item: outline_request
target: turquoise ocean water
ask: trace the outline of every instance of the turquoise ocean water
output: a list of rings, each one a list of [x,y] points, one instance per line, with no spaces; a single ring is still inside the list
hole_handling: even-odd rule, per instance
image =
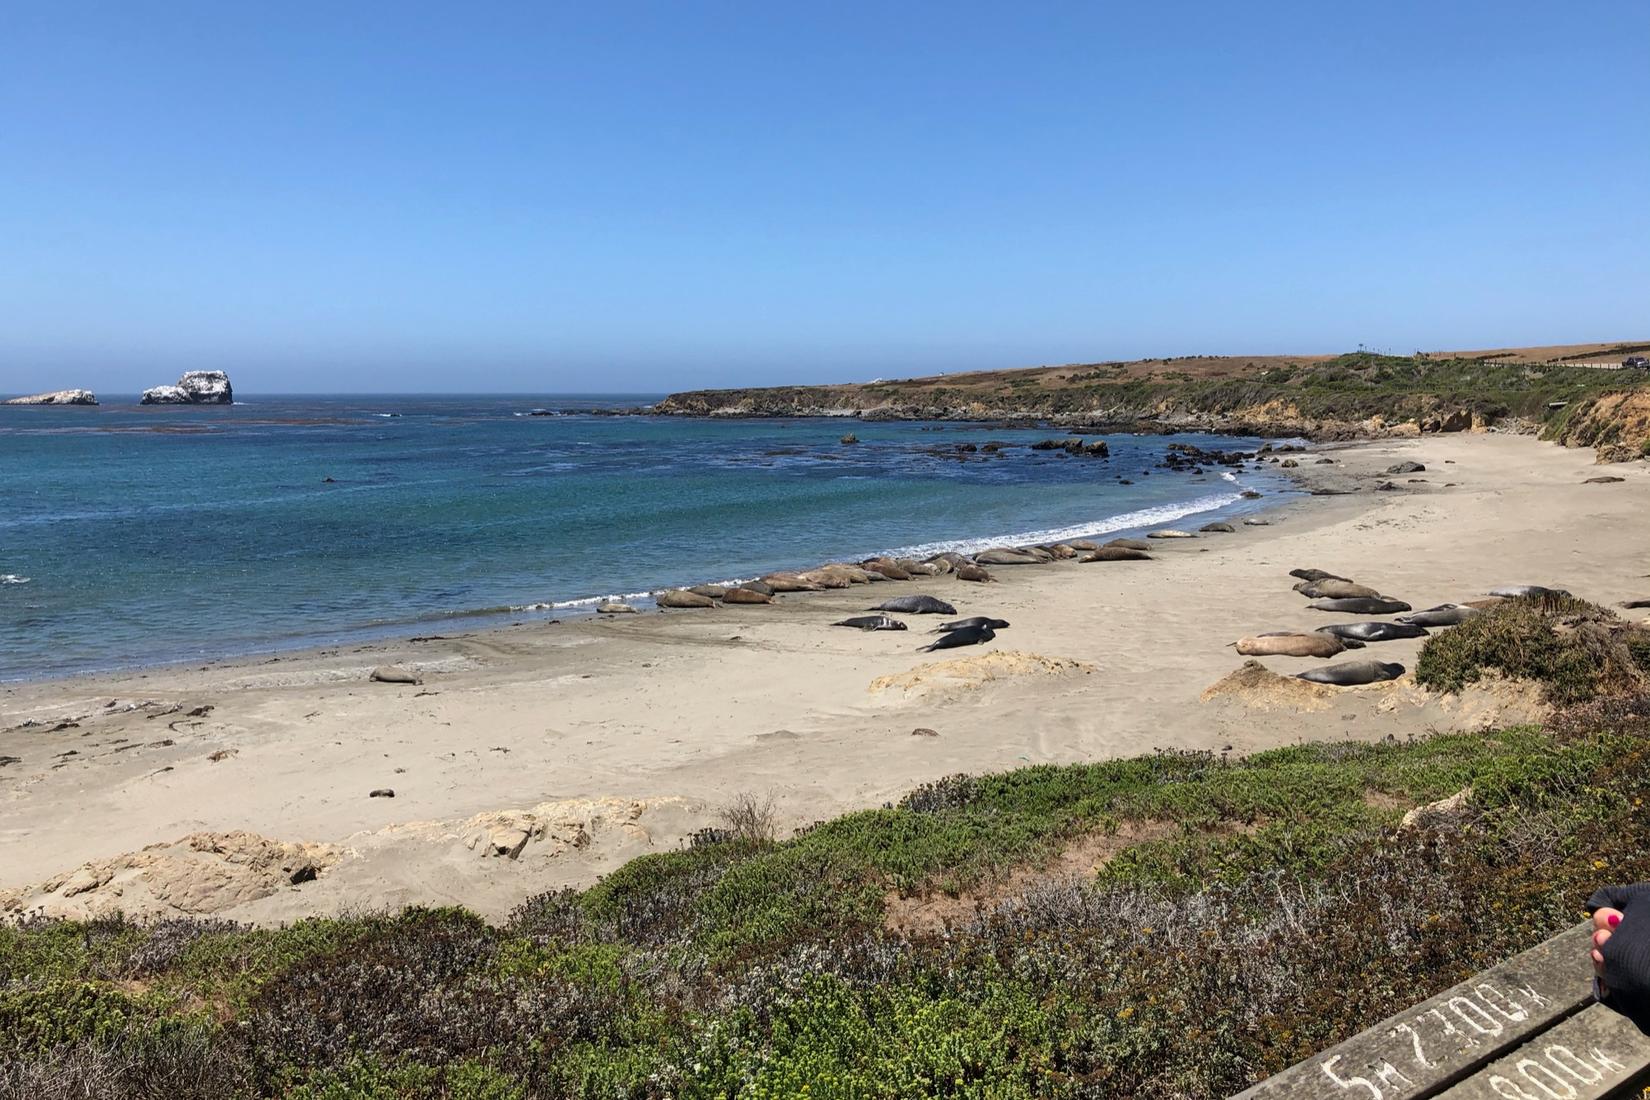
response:
[[[947,548],[1135,531],[1273,506],[1290,488],[1271,471],[1173,473],[1157,466],[1170,442],[1233,449],[1260,441],[1201,437],[1108,435],[1113,457],[1102,461],[1013,448],[1005,457],[954,454],[957,443],[1028,442],[1060,433],[979,425],[823,420],[692,420],[640,416],[526,415],[532,410],[630,406],[649,399],[632,395],[246,397],[229,407],[140,407],[121,397],[94,408],[0,407],[0,681],[224,656],[577,613],[598,598],[898,550],[924,554]],[[1267,494],[1260,502],[1239,499],[1246,486]],[[855,447],[838,441],[850,429],[862,441]]]

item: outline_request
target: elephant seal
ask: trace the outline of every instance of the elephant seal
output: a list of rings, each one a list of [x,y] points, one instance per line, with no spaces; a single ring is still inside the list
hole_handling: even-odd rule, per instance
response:
[[[1175,529],[1161,529],[1147,533],[1147,539],[1184,539],[1197,537],[1193,533]]]
[[[1346,581],[1350,579],[1318,569],[1310,568],[1299,568],[1290,570],[1288,575],[1302,581],[1309,582],[1327,580],[1335,580]]]
[[[1244,519],[1243,523],[1247,526],[1270,526],[1272,521],[1262,518],[1256,518],[1252,517]]]
[[[697,585],[687,589],[688,592],[715,600],[719,600],[725,595],[727,588],[721,585]]]
[[[1065,543],[1058,543],[1042,548],[1047,550],[1056,560],[1070,560],[1078,557],[1078,551],[1070,545]]]
[[[1144,551],[1151,549],[1151,544],[1141,539],[1127,538],[1115,538],[1104,544],[1100,549],[1117,548]]]
[[[1310,632],[1269,634],[1241,638],[1235,643],[1236,653],[1246,656],[1281,656],[1326,658],[1338,655],[1348,648],[1341,638],[1332,635]]]
[[[403,684],[422,684],[422,679],[412,672],[397,666],[381,666],[372,670],[369,679],[376,682]]]
[[[775,601],[773,595],[743,587],[728,590],[722,601],[726,604],[771,604]]]
[[[1130,561],[1153,560],[1152,556],[1144,551],[1122,547],[1108,546],[1087,554],[1078,560],[1082,563],[1087,563],[1113,561]]]
[[[894,630],[901,631],[908,629],[907,625],[886,615],[853,617],[833,623],[834,626],[851,627],[866,631]]]
[[[1400,623],[1411,624],[1423,627],[1433,627],[1456,626],[1482,613],[1479,609],[1455,604],[1446,604],[1397,617]]]
[[[762,582],[768,586],[773,593],[821,590],[821,586],[817,584],[803,580],[800,576],[794,573],[772,573],[761,578]]]
[[[636,614],[636,608],[625,603],[617,601],[605,601],[598,604],[595,609],[597,613],[610,615],[617,614]]]
[[[991,582],[997,579],[982,566],[969,562],[965,562],[955,566],[954,571],[958,578],[965,581],[980,582]]]
[[[1650,599],[1632,599],[1620,602],[1619,606],[1625,609],[1640,609],[1650,607]]]
[[[892,561],[885,559],[871,559],[861,563],[861,568],[870,573],[877,573],[890,580],[906,581],[911,579],[911,574]]]
[[[930,575],[941,575],[954,572],[957,563],[947,556],[937,556],[922,562],[927,568]]]
[[[1088,539],[1075,539],[1067,541],[1066,545],[1077,551],[1088,552],[1096,551],[1101,548],[1100,544]]]
[[[1317,632],[1334,635],[1343,639],[1354,639],[1364,642],[1375,642],[1428,636],[1429,631],[1421,626],[1405,622],[1396,623],[1374,622],[1359,622],[1357,623],[1333,624],[1317,628]]]
[[[657,605],[664,608],[686,609],[691,608],[705,608],[714,607],[716,603],[714,599],[682,589],[663,591],[655,597]]]
[[[1201,526],[1198,530],[1203,533],[1235,533],[1235,529],[1230,523],[1220,522],[1213,522]]]
[[[752,580],[741,583],[735,587],[771,596],[775,594],[776,589],[765,581],[759,580]],[[727,593],[733,589],[724,588],[723,596],[724,600]]]
[[[1412,610],[1411,605],[1402,601],[1385,598],[1329,598],[1314,600],[1306,606],[1312,609],[1329,612],[1357,614],[1394,614]]]
[[[921,648],[920,652],[928,652],[946,648],[952,648],[989,642],[995,637],[994,631],[988,626],[966,628],[946,633],[929,645]]]
[[[948,562],[954,567],[969,561],[968,557],[957,551],[942,551],[925,560],[931,563],[936,563],[942,561]]]
[[[982,565],[1010,565],[1041,564],[1040,559],[1036,556],[1017,549],[1003,547],[986,550],[974,555],[974,563]]]
[[[1406,672],[1403,664],[1364,660],[1350,662],[1319,669],[1315,669],[1297,674],[1297,678],[1313,682],[1338,686],[1353,686],[1394,680]]]
[[[1028,545],[1014,548],[1021,553],[1029,555],[1039,563],[1047,564],[1056,560],[1055,555],[1050,551],[1040,546]]]
[[[894,598],[866,610],[875,611],[900,612],[910,614],[935,614],[956,615],[956,609],[950,604],[929,595],[914,595]]]
[[[985,626],[997,631],[1009,627],[1009,621],[981,616],[974,616],[940,624],[931,633],[946,633],[958,630]]]
[[[929,576],[940,575],[951,571],[951,563],[936,564],[906,559],[900,559],[897,564],[909,574],[913,576]]]
[[[1507,598],[1560,596],[1567,597],[1571,595],[1568,590],[1552,588],[1536,585],[1508,585],[1491,589],[1487,595]]]
[[[825,569],[804,572],[797,575],[799,579],[826,589],[841,589],[850,587],[852,583],[848,577],[837,571]]]
[[[1349,581],[1333,579],[1326,579],[1315,581],[1303,581],[1294,586],[1294,590],[1310,598],[1364,598],[1377,599],[1382,598],[1380,592],[1372,588]]]

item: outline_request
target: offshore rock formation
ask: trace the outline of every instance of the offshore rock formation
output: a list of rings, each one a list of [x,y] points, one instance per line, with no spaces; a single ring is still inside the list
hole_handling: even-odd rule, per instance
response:
[[[233,391],[228,375],[222,371],[191,371],[183,374],[176,385],[163,385],[144,390],[140,404],[233,404]]]
[[[18,397],[6,400],[0,403],[8,405],[76,405],[93,406],[98,405],[97,396],[91,391],[80,388]]]

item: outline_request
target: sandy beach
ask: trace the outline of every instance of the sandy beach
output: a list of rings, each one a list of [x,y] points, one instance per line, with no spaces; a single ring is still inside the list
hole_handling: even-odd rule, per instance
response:
[[[1205,692],[1244,663],[1228,645],[1244,635],[1359,619],[1307,609],[1287,571],[1308,566],[1340,573],[1419,607],[1474,598],[1500,583],[1556,584],[1606,605],[1650,594],[1643,516],[1650,514],[1650,469],[1594,465],[1593,453],[1511,435],[1463,433],[1312,450],[1299,469],[1308,484],[1354,490],[1346,495],[1300,497],[1266,514],[1269,525],[1154,544],[1154,561],[997,567],[1000,584],[971,584],[946,576],[782,597],[776,605],[614,616],[240,661],[0,687],[0,773],[0,911],[204,913],[257,922],[414,903],[461,903],[495,918],[538,890],[586,885],[632,856],[679,847],[740,792],[773,799],[782,832],[846,811],[879,805],[939,776],[1177,749],[1246,753],[1308,739],[1372,739],[1535,718],[1541,710],[1527,692],[1484,688],[1464,697],[1434,698],[1404,679],[1363,688]],[[907,632],[862,633],[829,624],[890,596],[922,592],[1013,623],[992,645],[928,654],[921,615]],[[1412,664],[1420,642],[1396,640],[1351,655]],[[368,671],[386,663],[417,671],[420,685],[369,683]],[[1378,492],[1386,467],[1408,459],[1428,468]],[[1289,675],[1325,661],[1266,657],[1265,667]],[[1623,482],[1582,484],[1603,473]]]

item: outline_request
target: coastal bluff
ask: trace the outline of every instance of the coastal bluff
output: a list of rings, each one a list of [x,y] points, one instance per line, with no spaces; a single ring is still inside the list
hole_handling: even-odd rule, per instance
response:
[[[23,396],[0,401],[3,405],[66,405],[95,406],[99,404],[97,397],[92,391],[84,389],[70,389]]]
[[[231,382],[226,372],[214,371],[192,371],[184,373],[175,385],[163,385],[150,388],[143,392],[140,404],[233,404],[233,394]]]

